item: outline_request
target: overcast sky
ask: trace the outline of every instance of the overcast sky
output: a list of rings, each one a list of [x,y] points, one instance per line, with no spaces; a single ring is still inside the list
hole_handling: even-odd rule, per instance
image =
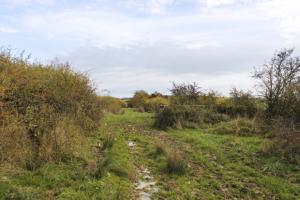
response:
[[[300,0],[294,0],[71,0],[0,0],[0,46],[11,47],[16,51],[25,50],[38,60],[46,62],[56,57],[63,61],[69,61],[74,69],[89,73],[100,93],[103,89],[109,90],[111,95],[120,97],[129,96],[136,90],[144,89],[150,92],[156,91],[167,92],[173,81],[180,82],[198,82],[203,88],[219,90],[225,95],[232,87],[254,90],[254,85],[251,75],[254,66],[262,64],[272,56],[276,50],[283,48],[296,47],[296,56],[300,51]]]

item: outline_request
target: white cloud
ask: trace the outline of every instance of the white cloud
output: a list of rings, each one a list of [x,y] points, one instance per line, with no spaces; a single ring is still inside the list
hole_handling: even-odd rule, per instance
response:
[[[172,5],[178,1],[179,0],[142,0],[144,1],[136,0],[129,0],[129,2],[136,6],[137,6],[138,10],[143,12],[157,14],[165,14],[168,7],[172,6]]]
[[[235,3],[235,0],[206,0],[206,3],[207,7],[211,8],[213,7],[225,5],[230,5]]]
[[[158,17],[132,17],[124,13],[109,10],[85,9],[73,9],[54,12],[31,14],[23,17],[23,30],[36,34],[49,36],[53,39],[58,38],[68,41],[75,41],[81,45],[88,44],[92,46],[102,47],[107,46],[120,46],[136,44],[146,45],[161,42],[170,42],[176,44],[185,45],[194,48],[206,46],[214,46],[228,42],[228,37],[232,37],[231,40],[236,40],[242,37],[241,32],[250,28],[255,28],[265,20],[251,12],[245,15],[245,9],[237,10],[214,10],[203,13],[197,13],[181,15],[165,15]],[[167,0],[160,4],[172,3],[172,0]],[[237,22],[241,25],[236,26]]]
[[[13,34],[17,33],[19,31],[17,29],[5,27],[0,27],[0,32],[4,33]]]
[[[295,43],[296,41],[300,43],[300,37],[299,39],[300,31],[300,14],[299,10],[300,6],[300,1],[298,0],[265,0],[258,4],[258,8],[267,14],[264,16],[274,20],[274,22],[277,26],[277,30],[281,35],[283,37],[291,44]]]
[[[36,5],[36,4],[45,5],[51,5],[55,4],[57,0],[3,0],[2,5],[11,6],[21,6],[33,4]]]
[[[235,85],[244,88],[251,87],[251,82],[249,76],[253,66],[261,63],[271,55],[275,49],[300,45],[300,15],[298,11],[300,1],[296,0],[145,0],[131,0],[119,2],[108,6],[110,0],[92,0],[106,6],[95,6],[87,3],[85,6],[55,9],[50,9],[46,12],[33,11],[21,12],[26,14],[18,17],[19,23],[18,29],[29,37],[43,39],[51,45],[63,45],[65,56],[79,68],[84,65],[88,71],[92,70],[93,80],[102,80],[97,82],[99,87],[111,90],[113,95],[125,95],[137,89],[148,89],[167,88],[171,81],[198,81],[204,87],[217,89],[224,91]],[[16,4],[53,4],[56,0],[11,0]],[[188,12],[180,8],[185,2],[201,8]],[[2,29],[0,31],[14,33],[13,29]],[[136,88],[138,82],[141,88]]]

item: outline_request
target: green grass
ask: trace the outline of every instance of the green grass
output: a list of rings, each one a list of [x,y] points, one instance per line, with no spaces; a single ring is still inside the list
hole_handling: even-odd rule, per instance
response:
[[[99,130],[89,140],[82,153],[83,159],[73,160],[72,162],[59,164],[51,163],[45,165],[36,171],[30,171],[5,167],[0,168],[0,199],[135,199],[137,195],[134,189],[134,185],[138,179],[138,171],[145,167],[150,170],[160,189],[157,193],[153,194],[153,199],[268,199],[299,199],[300,193],[300,170],[297,166],[289,164],[275,156],[264,156],[260,150],[270,141],[258,136],[241,136],[230,134],[214,134],[207,130],[186,129],[182,130],[170,130],[166,132],[159,131],[152,128],[153,114],[136,112],[126,109],[124,114],[120,115],[110,114],[105,117]],[[165,149],[178,151],[186,163],[186,172],[182,174],[168,173],[168,160]],[[87,160],[105,160],[101,170],[101,175],[98,179],[90,175],[87,169]],[[105,134],[111,134],[116,136],[112,146],[99,152],[95,152],[95,146],[105,139]],[[136,145],[133,149],[128,146],[128,141],[134,141]],[[157,153],[158,144],[164,151]]]

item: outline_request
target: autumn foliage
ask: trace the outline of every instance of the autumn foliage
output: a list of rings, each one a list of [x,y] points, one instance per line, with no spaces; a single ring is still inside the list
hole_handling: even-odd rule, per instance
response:
[[[97,127],[102,114],[100,107],[100,102],[88,77],[84,74],[72,71],[68,64],[55,64],[45,65],[37,63],[31,63],[27,60],[19,57],[14,57],[8,52],[2,52],[0,55],[0,110],[0,158],[1,162],[17,163],[30,168],[36,168],[46,161],[63,161],[72,157],[77,156],[82,142],[84,142],[84,137]]]

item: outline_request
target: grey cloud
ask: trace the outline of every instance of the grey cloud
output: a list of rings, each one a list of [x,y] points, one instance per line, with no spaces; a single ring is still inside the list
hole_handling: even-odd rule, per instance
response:
[[[272,55],[274,51],[272,47],[249,45],[215,46],[211,46],[199,48],[188,48],[183,46],[168,44],[153,44],[155,45],[139,46],[128,46],[121,48],[110,47],[102,48],[98,48],[92,47],[79,49],[64,57],[65,60],[69,60],[75,67],[98,72],[107,72],[120,69],[137,70],[148,69],[157,72],[169,74],[196,73],[200,73],[210,75],[216,75],[226,73],[231,73],[246,72],[252,70],[253,66],[261,64],[266,59]]]

